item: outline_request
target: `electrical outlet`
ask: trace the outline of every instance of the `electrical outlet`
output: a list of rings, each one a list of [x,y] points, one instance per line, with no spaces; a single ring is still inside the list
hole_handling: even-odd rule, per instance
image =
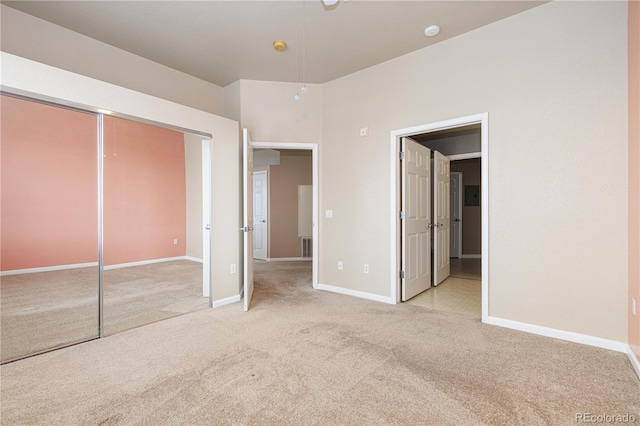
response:
[[[367,127],[362,127],[364,128],[360,128],[360,133],[359,131],[360,137],[367,137],[369,134],[369,128]]]
[[[338,261],[338,266],[337,264],[338,270],[343,270],[343,263],[342,261]]]
[[[174,245],[177,245],[178,243],[178,239],[174,239],[173,242]]]
[[[632,312],[635,317],[637,314],[637,302],[636,298],[633,298],[632,301]]]
[[[231,274],[235,274],[237,271],[237,269],[236,264],[231,264],[230,267],[230,272]]]
[[[369,266],[368,264],[364,264],[363,272],[365,273],[369,273]]]

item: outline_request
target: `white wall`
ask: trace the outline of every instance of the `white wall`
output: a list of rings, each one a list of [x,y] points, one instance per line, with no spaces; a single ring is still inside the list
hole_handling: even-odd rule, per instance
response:
[[[489,315],[624,342],[627,338],[626,302],[627,278],[626,234],[627,124],[626,2],[552,2],[449,40],[323,85],[322,143],[320,152],[321,182],[321,211],[333,208],[333,219],[321,218],[320,283],[389,297],[390,265],[389,207],[390,179],[389,139],[391,130],[484,112],[489,112]],[[370,137],[359,138],[358,129],[369,125]],[[362,264],[370,264],[370,274],[362,274]],[[345,262],[343,272],[336,269],[337,260]]]
[[[320,141],[322,130],[322,85],[307,84],[308,92],[301,95],[300,101],[295,101],[296,87],[295,83],[240,80],[241,115],[240,120],[241,126],[249,129],[253,141],[284,142],[299,142],[316,143]]]
[[[238,295],[239,274],[229,274],[231,263],[239,264],[239,252],[238,223],[240,199],[238,194],[240,146],[237,122],[178,104],[46,65],[0,51],[1,65],[2,89],[14,92],[25,92],[42,95],[49,98],[102,108],[142,119],[207,133],[213,135],[212,170],[213,221],[212,260],[213,297],[214,301]]]
[[[2,51],[111,83],[124,87],[196,108],[210,113],[224,115],[224,93],[221,87],[93,39],[3,5],[0,5]]]
[[[224,116],[233,120],[240,122],[241,113],[241,109],[240,88],[241,80],[237,80],[237,81],[228,85],[224,89]]]

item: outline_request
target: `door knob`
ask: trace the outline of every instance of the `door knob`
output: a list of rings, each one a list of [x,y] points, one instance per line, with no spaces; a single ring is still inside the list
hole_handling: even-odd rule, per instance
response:
[[[461,220],[457,218],[456,217],[455,222],[460,222]]]
[[[259,222],[263,223],[266,223],[266,220],[262,220]]]

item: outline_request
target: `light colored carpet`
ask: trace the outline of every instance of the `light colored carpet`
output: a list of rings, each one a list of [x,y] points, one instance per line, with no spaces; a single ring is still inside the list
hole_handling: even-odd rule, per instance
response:
[[[5,361],[13,358],[98,336],[98,271],[95,267],[37,273],[5,276],[0,279],[0,360]],[[208,298],[202,298],[202,264],[185,260],[181,260],[107,270],[104,273],[104,318],[106,335],[200,309],[208,308]]]
[[[310,264],[303,262],[256,264],[255,302],[246,314],[239,303],[177,317],[94,341],[0,366],[2,423],[7,425],[26,424],[138,424],[161,425],[242,424],[448,424],[452,425],[495,424],[551,425],[574,424],[576,413],[634,414],[640,419],[640,386],[626,355],[492,326],[457,315],[444,314],[408,304],[390,305],[311,289]]]

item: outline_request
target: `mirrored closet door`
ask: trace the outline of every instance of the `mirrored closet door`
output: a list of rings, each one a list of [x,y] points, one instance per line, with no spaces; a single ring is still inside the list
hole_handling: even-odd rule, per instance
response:
[[[104,116],[103,201],[104,209],[104,334],[108,335],[142,325],[209,307],[209,294],[203,293],[203,210],[202,137],[153,125],[111,116]]]
[[[1,173],[0,234],[0,318],[1,330],[0,361],[4,362],[70,344],[98,337],[99,333],[98,204],[98,115],[90,113],[9,96],[2,94],[1,99],[1,125],[0,166]]]
[[[53,349],[119,332],[211,306],[210,275],[211,137],[118,117],[59,106],[3,93],[1,103],[0,297],[0,362],[3,363]]]

